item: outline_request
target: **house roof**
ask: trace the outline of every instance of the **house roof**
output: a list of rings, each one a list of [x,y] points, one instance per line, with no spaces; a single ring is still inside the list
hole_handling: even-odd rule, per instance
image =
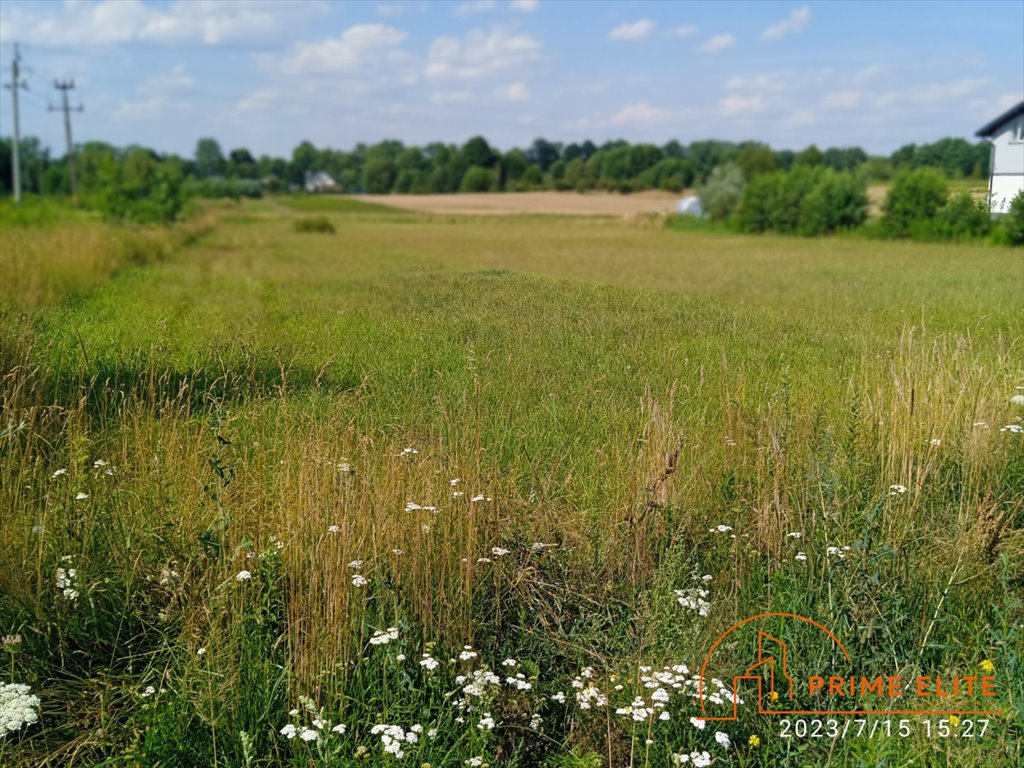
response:
[[[1019,115],[1024,114],[1024,101],[1022,101],[978,130],[975,135],[984,138],[994,135],[1003,124]]]

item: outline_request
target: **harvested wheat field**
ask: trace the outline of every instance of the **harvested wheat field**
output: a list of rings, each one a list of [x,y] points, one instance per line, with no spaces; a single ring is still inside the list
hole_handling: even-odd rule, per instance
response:
[[[674,211],[676,202],[683,194],[649,191],[625,195],[615,193],[595,192],[582,194],[571,191],[539,191],[514,193],[477,193],[418,195],[362,195],[353,199],[386,205],[396,208],[424,213],[445,214],[507,215],[524,214],[596,216],[623,216],[641,213]]]

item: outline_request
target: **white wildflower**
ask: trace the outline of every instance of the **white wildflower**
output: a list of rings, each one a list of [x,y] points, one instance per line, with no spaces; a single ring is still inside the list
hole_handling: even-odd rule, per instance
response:
[[[368,584],[368,580],[364,576],[360,574],[353,574],[351,582],[353,586],[360,587],[366,586]]]
[[[251,580],[252,576],[251,572],[247,570],[241,570],[234,577],[237,582],[242,582]]]
[[[279,731],[280,735],[288,739],[294,739],[297,734],[297,728],[294,724],[288,723]]]

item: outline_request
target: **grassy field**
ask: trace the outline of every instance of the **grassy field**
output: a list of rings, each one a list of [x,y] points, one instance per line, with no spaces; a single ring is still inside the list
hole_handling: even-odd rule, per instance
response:
[[[1,255],[0,634],[11,636],[8,681],[27,684],[41,700],[40,722],[0,737],[0,765],[497,765],[573,768],[707,764],[722,766],[1014,766],[1024,760],[1024,407],[1010,402],[1024,384],[1023,254],[995,247],[681,233],[605,218],[431,216],[337,198],[223,205],[182,230],[133,232],[133,250],[109,249],[128,235],[91,221],[3,222]],[[700,722],[695,678],[710,647],[732,624],[763,612],[796,613],[830,628],[850,652],[855,669],[846,671],[810,627],[770,616],[760,624],[794,647],[791,669],[823,674],[996,676],[985,738],[929,736],[919,715],[907,738],[782,739],[779,718],[741,709],[739,721]],[[714,690],[725,714],[733,676],[750,663],[757,635],[733,635],[716,652]],[[843,709],[841,700],[801,691],[795,709]],[[326,215],[335,233],[297,232],[294,221]],[[950,709],[978,709],[964,692],[947,700]]]

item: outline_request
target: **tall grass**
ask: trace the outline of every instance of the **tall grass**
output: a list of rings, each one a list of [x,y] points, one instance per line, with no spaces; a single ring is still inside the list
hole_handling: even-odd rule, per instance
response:
[[[1020,327],[998,275],[978,275],[972,251],[883,246],[882,255],[858,254],[844,241],[825,256],[736,239],[690,241],[691,258],[670,254],[681,236],[571,220],[486,224],[512,239],[485,245],[479,222],[408,221],[390,231],[350,213],[332,220],[344,237],[314,240],[291,234],[288,217],[222,224],[196,247],[39,313],[32,327],[5,334],[0,496],[0,629],[25,637],[12,671],[43,697],[43,725],[5,744],[1,759],[17,764],[352,764],[364,748],[372,765],[392,761],[371,729],[377,723],[423,724],[425,737],[405,746],[408,764],[456,765],[480,755],[493,765],[668,765],[673,753],[707,750],[723,764],[774,765],[891,759],[924,764],[1009,765],[1020,758],[1024,440],[1003,426],[1019,422]],[[729,727],[731,751],[688,724],[693,702],[672,700],[672,720],[637,723],[612,712],[645,691],[637,665],[683,663],[695,670],[712,641],[738,618],[768,610],[791,611],[818,619],[844,638],[863,668],[895,673],[976,668],[982,659],[995,659],[1005,718],[983,743],[809,743],[803,753],[773,736],[774,720],[752,717]],[[530,690],[502,685],[476,707],[453,708],[473,667],[522,670]],[[349,730],[311,743],[279,735],[282,726],[309,722],[309,706]],[[613,709],[594,711],[576,707],[571,682],[587,666]],[[674,596],[704,574],[711,577],[709,616],[687,613]],[[904,308],[899,289],[872,290],[894,279],[916,280],[943,300]],[[746,247],[758,279],[738,285],[730,273]],[[490,268],[498,267],[589,276],[605,286]],[[75,567],[75,600],[55,588],[55,570]],[[834,295],[836,307],[861,305],[859,316],[818,313]],[[832,283],[816,269],[845,276],[823,298],[814,288]],[[946,281],[929,259],[938,258],[958,279]],[[434,673],[418,663],[426,652],[439,661]],[[660,281],[665,290],[618,286]],[[393,626],[397,640],[370,642]],[[772,270],[789,270],[789,292]],[[863,256],[861,278],[847,260]],[[746,645],[725,649],[742,662]]]

